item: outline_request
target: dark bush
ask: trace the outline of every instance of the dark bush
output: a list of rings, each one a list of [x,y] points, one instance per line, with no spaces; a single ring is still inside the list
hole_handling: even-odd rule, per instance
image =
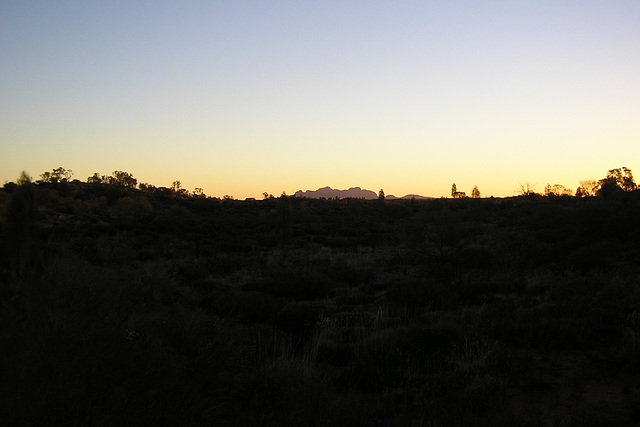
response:
[[[448,358],[455,344],[463,337],[457,327],[445,326],[414,325],[411,326],[387,329],[373,334],[357,344],[356,353],[349,368],[339,379],[339,384],[372,391],[392,387],[401,387],[407,385],[408,376],[414,380],[421,377],[425,381],[429,373],[429,367],[437,365]]]
[[[388,288],[387,295],[388,300],[396,307],[406,308],[411,315],[430,310],[438,310],[451,308],[455,306],[456,300],[456,296],[447,286],[437,282],[429,281],[425,281],[406,280],[392,283]]]
[[[360,284],[373,281],[375,277],[374,271],[368,268],[352,266],[342,262],[338,262],[336,263],[332,263],[328,269],[327,275],[335,282],[343,283],[352,286],[356,286]]]
[[[575,269],[583,272],[587,272],[591,270],[602,271],[609,270],[613,264],[611,257],[616,255],[615,245],[608,242],[600,242],[593,244],[579,247],[567,255],[566,261],[569,266]]]
[[[234,398],[234,406],[231,411],[231,425],[246,426],[297,426],[336,425],[328,421],[333,417],[332,408],[334,404],[333,391],[330,386],[317,375],[310,374],[298,365],[281,362],[240,379],[239,390]]]
[[[302,273],[294,271],[284,271],[273,275],[273,277],[246,285],[246,288],[266,293],[276,297],[291,297],[297,300],[312,300],[325,297],[329,294],[332,284],[327,278],[317,274]]]
[[[321,363],[325,363],[332,366],[345,366],[348,362],[352,360],[353,354],[353,346],[348,343],[342,343],[325,340],[319,343],[317,349],[317,361]]]
[[[506,279],[486,280],[488,281],[476,280],[464,280],[457,283],[453,286],[461,301],[468,304],[478,304],[498,300],[508,294],[518,292],[523,290],[525,285],[523,281],[515,278],[510,280]]]
[[[211,295],[202,299],[199,306],[211,313],[220,316],[230,316],[238,319],[244,322],[265,322],[273,319],[285,304],[283,300],[256,291],[228,289],[221,291],[215,292]]]
[[[207,268],[202,261],[192,261],[181,263],[175,266],[175,275],[180,279],[186,282],[189,282],[205,278],[208,274]]]
[[[277,327],[289,333],[295,338],[311,338],[312,335],[320,318],[321,310],[316,306],[309,303],[301,302],[291,302],[283,307],[273,320],[273,324]]]
[[[454,261],[455,266],[467,269],[490,271],[493,266],[494,258],[493,254],[489,248],[481,247],[467,247],[461,249],[455,254]]]

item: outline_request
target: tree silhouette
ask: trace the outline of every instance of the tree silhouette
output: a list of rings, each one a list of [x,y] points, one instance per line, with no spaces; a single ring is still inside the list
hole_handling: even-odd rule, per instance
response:
[[[547,184],[547,186],[545,186],[545,196],[554,196],[571,195],[571,191],[562,185],[558,184]]]
[[[116,170],[109,176],[102,175],[96,172],[91,176],[87,178],[87,183],[94,184],[107,184],[116,185],[128,188],[137,188],[137,179],[133,177],[131,173]]]
[[[477,186],[478,185],[475,185],[472,190],[471,195],[472,198],[480,198],[481,196],[481,194]]]
[[[623,175],[622,184],[622,188],[626,191],[632,191],[638,188],[633,177],[631,170],[625,167],[623,167],[624,177]]]
[[[109,179],[110,183],[120,185],[124,187],[131,188],[135,188],[137,185],[137,179],[133,177],[131,173],[120,171],[115,170]]]
[[[188,191],[187,190],[182,188],[182,185],[180,180],[176,180],[172,182],[171,187],[172,191],[173,191],[179,194],[183,194]]]
[[[457,188],[455,182],[452,186],[451,191],[451,196],[454,198],[465,198],[467,197],[465,192],[457,191]]]
[[[576,192],[576,197],[590,197],[596,195],[599,188],[598,182],[594,180],[582,180]]]
[[[20,185],[30,184],[32,182],[32,178],[31,177],[27,172],[23,170],[20,175],[17,181],[17,184]]]
[[[72,178],[73,174],[72,170],[67,170],[63,167],[59,167],[52,170],[52,172],[45,172],[41,174],[39,182],[48,183],[53,183],[66,182]]]
[[[606,198],[611,196],[616,193],[622,191],[634,191],[637,187],[631,170],[625,167],[613,169],[608,171],[606,177],[598,181],[599,186],[598,195]]]
[[[94,175],[87,178],[87,183],[94,184],[106,183],[108,178],[103,175],[101,175],[97,172],[95,172]]]

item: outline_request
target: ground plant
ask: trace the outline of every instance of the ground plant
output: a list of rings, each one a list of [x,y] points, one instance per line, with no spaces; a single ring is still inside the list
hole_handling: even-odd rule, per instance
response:
[[[37,182],[6,183],[0,192],[0,413],[7,426],[213,425],[266,426],[620,426],[640,424],[640,190],[612,172],[602,183],[603,193],[582,197],[530,193],[508,198],[461,197],[423,200],[347,199],[318,200],[284,195],[257,200],[218,199],[180,189],[138,185],[132,175],[121,171],[111,179],[97,174],[85,183],[58,176]]]

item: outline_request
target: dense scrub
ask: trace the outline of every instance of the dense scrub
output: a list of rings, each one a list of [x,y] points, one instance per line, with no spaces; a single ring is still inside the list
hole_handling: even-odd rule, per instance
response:
[[[138,190],[125,186],[61,182],[4,186],[0,191],[1,262],[0,273],[0,412],[9,425],[401,425],[632,425],[640,423],[640,198],[637,190],[613,199],[529,196],[504,199],[374,200],[316,200],[284,197],[257,201],[220,200],[155,189]]]

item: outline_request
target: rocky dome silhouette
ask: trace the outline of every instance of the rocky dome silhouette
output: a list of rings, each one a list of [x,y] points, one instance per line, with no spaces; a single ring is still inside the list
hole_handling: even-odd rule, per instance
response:
[[[377,193],[371,190],[363,189],[359,187],[352,187],[347,190],[334,189],[328,186],[315,190],[308,190],[304,191],[300,190],[293,195],[296,197],[304,197],[317,199],[324,198],[324,199],[337,198],[377,199],[378,195]],[[429,199],[432,197],[428,197],[412,194],[401,197],[403,199],[408,199],[412,198],[419,199]],[[398,198],[391,195],[386,195],[385,198],[390,200]]]

